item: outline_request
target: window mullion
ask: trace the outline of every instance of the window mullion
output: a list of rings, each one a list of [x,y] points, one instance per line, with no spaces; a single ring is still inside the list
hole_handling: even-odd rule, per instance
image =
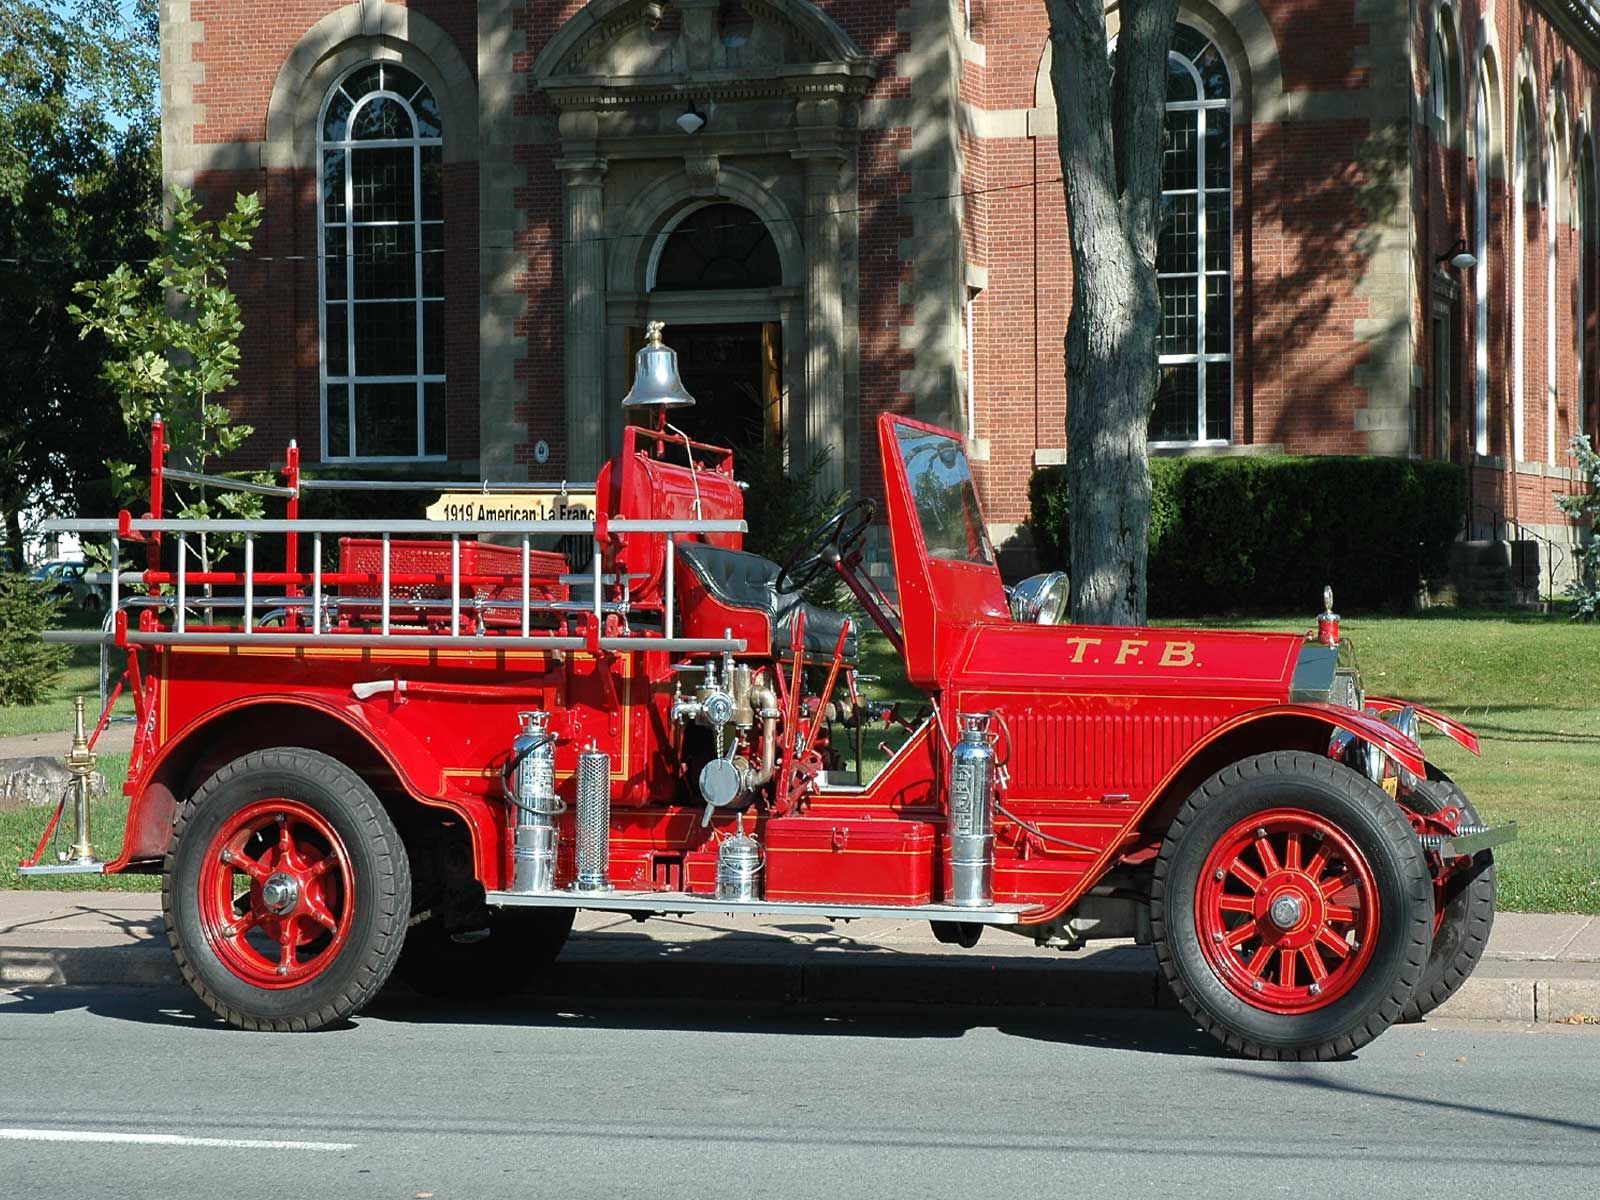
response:
[[[355,350],[356,309],[355,302],[355,259],[356,255],[354,217],[354,171],[356,152],[353,148],[345,153],[345,244],[346,302],[347,371],[349,376],[345,386],[347,414],[346,457],[357,457],[355,399],[355,378],[358,372]]]

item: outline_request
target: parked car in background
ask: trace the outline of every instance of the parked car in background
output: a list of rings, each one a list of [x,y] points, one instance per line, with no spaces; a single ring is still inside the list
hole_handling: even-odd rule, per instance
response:
[[[52,594],[60,599],[66,607],[89,612],[102,612],[108,601],[108,589],[106,585],[92,582],[86,578],[90,568],[84,560],[57,560],[42,564],[32,572],[31,578],[37,581],[53,583]]]

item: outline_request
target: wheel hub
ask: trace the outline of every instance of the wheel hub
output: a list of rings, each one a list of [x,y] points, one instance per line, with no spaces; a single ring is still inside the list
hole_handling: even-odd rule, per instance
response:
[[[1269,913],[1272,923],[1282,930],[1289,931],[1299,925],[1304,916],[1305,906],[1301,898],[1293,893],[1283,893],[1271,902]]]
[[[284,872],[277,872],[270,876],[262,886],[262,902],[265,908],[275,915],[282,916],[292,912],[298,904],[300,891],[298,881],[292,876]]]

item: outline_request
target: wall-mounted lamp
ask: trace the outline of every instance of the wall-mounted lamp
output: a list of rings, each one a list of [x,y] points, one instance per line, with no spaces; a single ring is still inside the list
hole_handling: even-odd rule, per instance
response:
[[[692,135],[698,132],[706,123],[705,118],[699,114],[691,103],[687,110],[675,120],[675,124],[687,135]]]
[[[1443,264],[1448,263],[1451,268],[1458,271],[1466,271],[1476,266],[1478,261],[1474,255],[1469,252],[1463,239],[1458,239],[1452,247],[1443,254],[1436,256],[1436,264]]]

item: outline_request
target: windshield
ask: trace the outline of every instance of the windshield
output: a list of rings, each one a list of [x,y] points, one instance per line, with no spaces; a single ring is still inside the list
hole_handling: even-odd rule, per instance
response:
[[[898,447],[926,549],[930,557],[987,565],[993,563],[993,553],[985,529],[968,462],[959,442],[946,434],[896,424]]]

